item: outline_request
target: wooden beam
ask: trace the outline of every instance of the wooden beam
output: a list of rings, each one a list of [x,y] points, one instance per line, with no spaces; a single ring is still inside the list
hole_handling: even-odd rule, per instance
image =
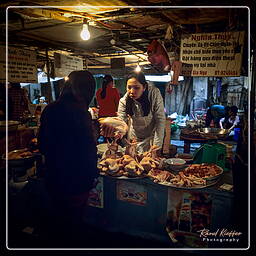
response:
[[[128,53],[131,55],[133,55],[137,57],[139,58],[137,59],[140,59],[144,61],[146,60],[146,59],[142,57],[137,54],[132,54],[132,52],[127,50],[120,46],[115,46],[117,45],[113,46],[114,47]]]
[[[89,70],[90,68],[94,69],[92,68],[96,69],[100,69],[109,68],[110,70],[111,66],[109,65],[93,65],[95,66],[91,65],[93,66],[87,66]],[[127,63],[126,62],[125,67],[135,67],[137,66],[137,62],[135,63]],[[145,62],[140,62],[141,65],[148,65],[151,63],[147,61],[143,61]]]
[[[21,30],[9,30],[9,32],[13,33],[24,32],[28,31],[41,29],[53,27],[61,26],[72,23],[73,24],[76,22],[64,22],[66,23],[61,23],[48,25],[35,27],[27,28],[25,28]]]
[[[56,41],[52,41],[46,38],[36,35],[32,35],[26,32],[21,32],[23,33],[19,33],[20,35],[18,36],[23,36],[25,38],[34,39],[32,40],[43,42],[48,44],[48,46],[52,46],[53,48],[57,46],[61,47],[63,49],[69,49],[75,51],[80,51],[89,56],[93,57],[97,57],[97,55],[92,53],[86,52],[86,50],[82,48],[73,46],[68,43]]]
[[[84,12],[79,12],[69,11],[61,9],[55,8],[41,8],[43,9],[37,8],[20,8],[18,9],[14,8],[11,10],[15,10],[15,12],[23,14],[32,17],[43,17],[51,19],[63,21],[68,22],[76,21],[80,20],[82,23],[82,18],[86,18],[95,21],[106,29],[110,30],[113,28],[109,25],[104,23],[104,22],[97,20],[94,16]],[[67,13],[75,15],[80,17],[81,18],[76,17],[76,18],[65,17],[64,15],[61,15],[65,13]]]
[[[103,22],[98,20],[95,16],[99,16],[97,14],[93,15],[91,15],[85,12],[77,12],[66,10],[61,9],[57,8],[54,8],[54,10],[57,10],[62,13],[67,13],[80,16],[84,18],[90,19],[98,23],[104,27],[108,29],[112,29],[112,27],[110,25],[106,24]]]
[[[71,22],[76,20],[77,19],[66,17],[62,15],[57,11],[48,10],[44,8],[41,9],[37,8],[11,8],[12,11],[18,13],[23,14],[30,17],[44,17],[50,19],[58,20],[66,22]]]
[[[147,49],[143,47],[138,44],[133,43],[133,42],[122,40],[119,39],[118,41],[123,44],[126,44],[132,46],[134,48],[143,52],[146,52],[147,50]]]
[[[101,58],[105,58],[118,57],[130,55],[139,54],[144,54],[144,52],[138,51],[134,51],[130,52],[120,53],[116,53],[110,54],[112,53],[106,54],[101,54],[97,57]]]

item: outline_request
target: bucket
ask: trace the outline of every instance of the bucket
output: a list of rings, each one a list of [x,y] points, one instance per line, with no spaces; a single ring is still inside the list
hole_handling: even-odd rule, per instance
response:
[[[238,141],[240,134],[240,128],[234,128],[234,137],[233,137],[235,141]]]

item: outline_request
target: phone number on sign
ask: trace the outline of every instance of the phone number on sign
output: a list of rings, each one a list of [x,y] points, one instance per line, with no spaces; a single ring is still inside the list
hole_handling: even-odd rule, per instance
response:
[[[229,71],[231,70],[228,71],[224,70],[225,71],[221,70],[223,71],[215,71],[215,75],[227,75],[231,76],[229,75],[233,76],[237,76],[238,74],[238,72],[234,70]]]

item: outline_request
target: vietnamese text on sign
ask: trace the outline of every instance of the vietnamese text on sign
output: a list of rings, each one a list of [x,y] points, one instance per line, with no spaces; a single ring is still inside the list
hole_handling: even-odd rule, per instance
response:
[[[37,76],[36,57],[36,53],[32,51],[12,47],[8,47],[8,82],[27,83],[37,83]],[[6,47],[2,46],[0,48],[0,81],[5,82],[6,78]]]
[[[244,31],[239,31],[235,32],[207,33],[197,34],[193,34],[182,36],[181,45],[181,50],[180,59],[184,64],[182,75],[189,76],[240,76],[241,65],[243,49],[244,37]],[[189,69],[185,67],[189,65]]]

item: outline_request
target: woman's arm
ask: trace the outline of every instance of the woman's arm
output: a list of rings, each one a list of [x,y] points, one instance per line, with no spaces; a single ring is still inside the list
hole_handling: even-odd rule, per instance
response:
[[[236,117],[233,124],[229,129],[230,131],[237,126],[237,125],[240,121],[239,117],[237,115]]]
[[[101,120],[100,118],[99,121],[101,125],[101,132],[100,130],[101,135],[105,136],[106,137],[120,137],[120,132],[119,135],[115,135],[115,133],[118,129],[117,126],[110,122],[109,122],[105,119]],[[123,98],[119,101],[118,112],[118,118],[114,117],[112,121],[114,121],[116,118],[116,122],[115,122],[117,125],[118,120],[122,120],[123,122],[127,124],[128,122],[128,117],[125,111],[125,104],[126,100]],[[127,127],[123,127],[126,131],[127,133]],[[120,124],[120,121],[119,122]]]
[[[223,129],[223,126],[224,118],[221,118],[219,122],[220,128]]]

